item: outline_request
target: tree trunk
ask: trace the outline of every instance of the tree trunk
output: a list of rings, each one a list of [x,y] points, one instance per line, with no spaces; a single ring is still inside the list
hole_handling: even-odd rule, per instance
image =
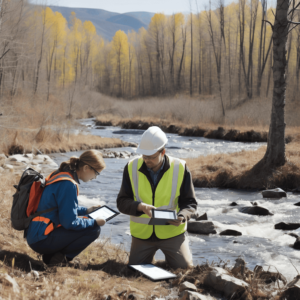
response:
[[[285,76],[287,64],[286,55],[286,48],[288,32],[288,24],[287,18],[289,6],[289,1],[285,0],[277,0],[277,5],[275,22],[273,32],[273,78],[274,84],[273,91],[272,106],[271,119],[268,138],[267,151],[262,161],[266,167],[278,167],[284,165],[286,161],[285,150],[285,131],[284,112],[285,102],[286,80]]]

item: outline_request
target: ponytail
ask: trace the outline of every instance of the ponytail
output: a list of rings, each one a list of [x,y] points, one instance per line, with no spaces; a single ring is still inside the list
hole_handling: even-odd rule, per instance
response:
[[[84,165],[88,165],[101,172],[106,166],[102,156],[101,152],[94,150],[89,150],[84,152],[83,152],[79,158],[75,156],[72,156],[68,161],[64,162],[62,162],[59,168],[59,172],[63,172],[66,167],[69,166],[71,170],[77,171],[81,169]]]

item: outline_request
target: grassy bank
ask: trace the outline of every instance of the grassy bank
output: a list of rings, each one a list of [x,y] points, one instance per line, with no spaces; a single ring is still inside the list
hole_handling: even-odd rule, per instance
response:
[[[23,237],[23,233],[11,229],[9,216],[11,204],[11,196],[14,192],[12,185],[16,183],[18,179],[13,173],[0,174],[1,185],[0,190],[1,195],[0,228],[0,280],[1,284],[0,295],[3,299],[67,299],[147,299],[164,298],[170,294],[174,298],[178,297],[178,288],[182,282],[188,281],[196,285],[198,293],[220,297],[220,293],[205,284],[205,280],[212,267],[220,267],[225,269],[233,276],[246,282],[250,285],[243,294],[232,296],[233,300],[242,299],[246,300],[271,299],[271,294],[277,291],[279,295],[282,290],[282,283],[266,284],[267,279],[275,274],[254,273],[246,268],[242,273],[238,270],[228,266],[228,262],[221,261],[210,265],[206,264],[187,270],[179,270],[173,271],[178,275],[177,279],[169,281],[153,282],[127,268],[128,254],[121,246],[111,244],[108,239],[101,236],[99,240],[93,243],[84,251],[67,267],[56,267],[48,268],[41,262],[41,257],[31,250]],[[4,278],[6,273],[18,284],[14,289]],[[39,273],[37,277],[31,272],[31,268]],[[157,264],[168,269],[164,263],[158,262]]]
[[[77,151],[81,150],[96,149],[112,148],[125,147],[131,145],[131,143],[125,142],[119,139],[113,138],[103,138],[99,136],[95,136],[88,134],[77,134],[69,133],[65,130],[55,130],[40,128],[42,129],[24,130],[15,130],[8,132],[3,140],[0,151],[8,155],[28,153],[42,153],[47,154],[61,152]]]
[[[300,141],[296,137],[295,140],[286,146],[286,151],[287,163],[283,166],[277,169],[259,170],[253,171],[252,169],[263,157],[266,151],[266,146],[263,146],[257,150],[253,151],[243,151],[227,154],[218,154],[203,156],[193,159],[187,159],[187,163],[192,173],[194,184],[197,187],[214,187],[223,188],[246,189],[262,189],[280,187],[285,190],[289,190],[294,189],[300,186]]]
[[[199,137],[203,137],[211,139],[217,139],[230,141],[249,142],[267,142],[268,132],[268,128],[265,126],[245,126],[237,125],[233,127],[229,125],[219,126],[217,124],[209,123],[207,124],[201,123],[197,125],[191,125],[180,122],[173,122],[170,120],[166,120],[155,118],[144,118],[122,119],[108,115],[109,116],[101,116],[96,119],[96,126],[118,126],[127,129],[140,129],[145,130],[152,126],[159,126],[164,132],[178,134],[182,136]],[[298,134],[298,127],[292,127],[287,129],[286,140],[287,143],[291,142],[294,136]]]

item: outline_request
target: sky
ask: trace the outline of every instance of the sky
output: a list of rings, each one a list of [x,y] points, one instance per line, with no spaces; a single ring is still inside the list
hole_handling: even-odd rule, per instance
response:
[[[190,12],[190,2],[192,7],[192,11],[196,12],[205,8],[208,4],[210,0],[32,0],[29,2],[34,3],[52,5],[72,7],[93,8],[103,9],[108,11],[120,13],[130,12],[137,11],[143,11],[155,13],[160,13],[171,14],[179,12],[184,12],[182,13]],[[230,1],[225,0],[226,3]],[[212,4],[215,0],[212,0]]]
[[[155,13],[164,13],[169,15],[175,13],[179,12],[186,13],[191,11],[195,13],[204,9],[209,6],[209,0],[30,0],[31,3],[61,6],[72,7],[91,8],[102,9],[113,12],[122,13],[130,12],[143,11]],[[217,3],[221,0],[211,0],[212,4],[212,9],[217,8]],[[223,0],[225,5],[238,0]],[[271,4],[275,4],[277,0],[268,0],[269,5]]]

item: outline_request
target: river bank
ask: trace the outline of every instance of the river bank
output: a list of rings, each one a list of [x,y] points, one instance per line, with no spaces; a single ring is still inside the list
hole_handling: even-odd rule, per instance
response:
[[[189,270],[171,270],[162,262],[157,262],[158,265],[173,272],[178,275],[176,279],[158,282],[153,282],[127,268],[128,252],[124,250],[123,245],[115,245],[101,235],[99,240],[93,243],[74,260],[69,266],[48,268],[43,264],[39,255],[31,250],[23,238],[23,233],[13,230],[10,226],[9,214],[11,203],[11,196],[14,192],[13,184],[17,183],[19,176],[10,170],[6,170],[0,174],[1,185],[0,190],[2,196],[0,218],[0,280],[1,284],[0,295],[3,299],[109,299],[182,299],[199,299],[203,300],[226,299],[256,300],[260,298],[265,299],[282,299],[293,292],[296,287],[292,284],[292,290],[286,287],[287,281],[280,273],[264,271],[262,267],[258,267],[253,271],[247,268],[244,260],[237,260],[233,267],[221,259],[217,262],[208,264],[198,265]],[[54,167],[52,160],[47,157],[48,167]]]
[[[228,141],[245,142],[267,142],[268,132],[261,126],[256,128],[252,126],[218,126],[215,124],[203,124],[195,126],[184,123],[168,121],[169,120],[150,118],[142,118],[124,119],[108,116],[101,116],[96,118],[95,125],[98,126],[117,126],[126,129],[136,129],[145,130],[152,126],[158,126],[166,133],[177,134],[181,136],[196,137],[204,137],[210,139],[215,139]],[[286,142],[287,144],[293,140],[294,136],[298,134],[296,128],[292,128],[287,131]]]
[[[94,149],[116,148],[127,147],[136,147],[135,143],[125,142],[116,138],[111,138],[98,136],[94,136],[90,134],[78,132],[56,129],[46,128],[48,129],[40,128],[42,129],[30,130],[25,130],[11,131],[6,138],[6,139],[2,144],[0,148],[0,152],[8,155],[30,153],[39,153],[43,154],[58,153],[63,153],[72,151],[76,151]]]
[[[267,189],[271,189],[279,187],[286,191],[290,191],[300,187],[300,154],[299,150],[300,146],[300,141],[294,141],[286,145],[286,153],[287,161],[285,165],[277,169],[255,170],[252,169],[263,157],[266,151],[266,146],[262,146],[258,150],[240,151],[235,153],[219,154],[213,154],[192,159],[187,159],[187,164],[192,172],[194,187],[206,187],[210,188],[215,187],[221,188],[244,189],[254,189],[258,190]]]

